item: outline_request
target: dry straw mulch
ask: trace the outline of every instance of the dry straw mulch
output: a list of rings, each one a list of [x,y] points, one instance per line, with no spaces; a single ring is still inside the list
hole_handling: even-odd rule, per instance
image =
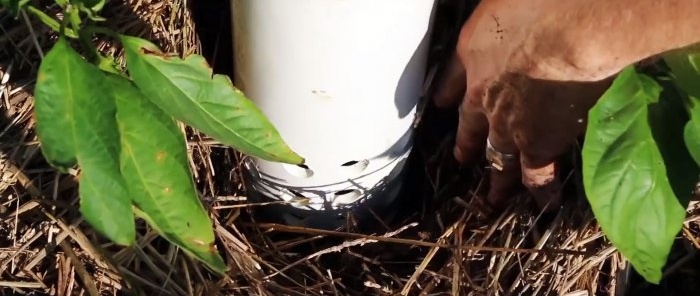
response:
[[[51,46],[55,36],[32,17],[13,18],[0,11],[0,170],[0,294],[15,295],[322,295],[620,295],[627,281],[635,291],[657,291],[670,296],[674,288],[694,288],[698,282],[697,264],[699,205],[693,204],[676,252],[672,255],[667,274],[683,279],[657,288],[634,282],[622,258],[602,235],[581,192],[577,155],[572,152],[567,176],[567,201],[556,215],[542,215],[534,211],[526,195],[514,197],[513,205],[494,221],[480,221],[471,209],[472,196],[484,191],[484,168],[456,169],[450,155],[455,116],[450,111],[434,110],[428,104],[421,116],[411,178],[419,189],[404,192],[393,219],[379,219],[336,231],[297,228],[260,221],[257,210],[265,207],[246,201],[239,154],[186,127],[193,173],[216,228],[217,247],[232,268],[226,279],[217,277],[162,239],[140,221],[137,247],[119,248],[94,233],[78,214],[76,177],[57,173],[43,160],[33,128],[32,107],[32,87],[41,55]],[[152,39],[166,50],[183,54],[203,52],[198,31],[186,0],[114,0],[105,10],[109,26],[120,32]],[[472,3],[466,1],[440,0],[431,74],[438,69]],[[223,9],[206,10],[210,22],[227,13],[228,1],[200,1],[198,5],[213,5]],[[213,40],[228,39],[226,21],[200,31],[218,32]],[[100,50],[120,57],[118,46],[100,38]],[[48,11],[53,9],[48,1],[34,1]]]

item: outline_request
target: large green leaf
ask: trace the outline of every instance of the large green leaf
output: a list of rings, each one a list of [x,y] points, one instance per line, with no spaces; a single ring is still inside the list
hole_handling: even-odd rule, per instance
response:
[[[184,59],[162,53],[158,47],[146,40],[127,36],[120,36],[126,52],[127,67],[136,85],[145,94],[147,98],[176,119],[196,128],[227,145],[231,146],[244,153],[267,160],[298,164],[305,160],[291,150],[283,140],[276,129],[255,105],[233,86],[229,78],[224,75],[214,75],[204,58],[198,55],[192,55]]]
[[[81,167],[79,190],[81,203],[80,210],[87,221],[102,234],[118,244],[131,245],[135,238],[135,227],[131,205],[119,168],[119,136],[115,118],[116,110],[114,103],[104,82],[102,72],[82,59],[79,54],[72,49],[65,39],[61,38],[42,60],[35,89],[35,117],[37,124],[37,133],[42,146],[42,152],[50,163],[64,172],[77,164]]]
[[[227,266],[213,247],[214,237],[211,221],[198,196],[189,170],[185,140],[175,121],[143,96],[141,92],[130,82],[120,77],[113,76],[110,83],[116,91],[117,119],[121,136],[121,169],[134,202],[143,213],[142,217],[169,241],[179,246],[189,254],[201,260],[217,272],[224,272]]]
[[[700,165],[700,52],[696,47],[692,50],[675,51],[668,53],[664,56],[664,60],[671,69],[677,85],[687,94],[687,106],[690,116],[690,120],[686,125],[684,129],[684,137],[685,143],[689,151],[698,165]]]
[[[36,131],[41,144],[42,153],[47,161],[62,172],[66,172],[77,164],[77,152],[74,138],[75,108],[80,103],[74,101],[79,99],[80,94],[88,93],[93,89],[90,84],[78,83],[72,79],[74,74],[81,77],[81,73],[73,73],[71,68],[85,68],[79,56],[76,58],[64,39],[60,39],[53,48],[49,51],[40,65],[35,86],[35,103],[34,110],[36,122]],[[64,71],[67,75],[62,75]]]
[[[589,120],[583,151],[583,173],[585,190],[595,215],[605,234],[646,280],[653,283],[658,283],[675,237],[681,228],[685,213],[686,204],[692,187],[692,176],[698,171],[683,145],[681,133],[685,120],[680,102],[672,96],[659,100],[663,88],[650,77],[638,73],[631,67],[622,71],[613,84],[590,111]]]

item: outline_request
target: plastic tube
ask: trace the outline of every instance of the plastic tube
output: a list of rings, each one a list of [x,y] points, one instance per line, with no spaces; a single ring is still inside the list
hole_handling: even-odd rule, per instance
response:
[[[412,147],[414,117],[422,93],[435,0],[232,0],[234,43],[235,83],[271,120],[290,147],[306,159],[305,165],[297,166],[271,162],[252,158],[245,163],[253,191],[268,199],[289,201],[292,207],[306,213],[335,212],[351,209],[370,199],[382,199],[381,203],[389,203],[396,195],[401,185],[400,176]],[[308,222],[290,220],[291,224],[303,224]]]

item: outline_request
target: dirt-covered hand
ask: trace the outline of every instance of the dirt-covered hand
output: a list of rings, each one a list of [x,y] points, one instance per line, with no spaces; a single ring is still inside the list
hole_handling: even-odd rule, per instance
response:
[[[521,183],[527,187],[541,208],[556,209],[560,202],[561,186],[557,176],[556,158],[562,155],[585,129],[588,111],[610,84],[610,76],[619,71],[619,67],[581,68],[579,54],[571,36],[566,36],[542,20],[557,20],[554,14],[564,10],[557,1],[546,0],[524,1],[502,0],[483,0],[462,28],[453,61],[446,69],[434,98],[435,103],[442,107],[459,105],[459,123],[454,154],[458,161],[465,164],[473,164],[485,154],[491,160],[490,187],[486,200],[491,211],[502,209],[516,192]]]

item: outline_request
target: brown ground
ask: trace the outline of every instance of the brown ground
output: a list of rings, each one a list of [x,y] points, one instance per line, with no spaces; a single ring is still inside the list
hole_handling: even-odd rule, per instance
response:
[[[571,168],[565,172],[567,196],[561,212],[550,216],[538,215],[526,194],[515,197],[512,206],[492,222],[479,221],[470,209],[471,196],[484,190],[484,167],[456,168],[450,155],[456,117],[452,111],[436,110],[428,104],[422,115],[409,178],[414,185],[403,192],[394,213],[378,213],[383,219],[363,222],[338,231],[324,231],[271,224],[263,220],[262,207],[247,202],[240,169],[240,155],[186,127],[194,176],[215,221],[217,244],[232,270],[227,278],[218,278],[163,240],[141,222],[137,247],[119,248],[93,233],[77,212],[77,187],[73,177],[57,173],[44,162],[33,130],[32,89],[40,54],[50,48],[52,35],[35,19],[20,17],[17,21],[0,11],[0,224],[0,295],[113,295],[117,294],[172,295],[365,295],[620,295],[627,282],[631,288],[627,295],[697,295],[699,279],[697,250],[700,246],[700,205],[693,204],[666,272],[668,279],[656,287],[643,284],[633,272],[624,273],[624,261],[599,230],[582,193],[578,153],[573,152],[564,159]],[[105,9],[111,26],[121,32],[153,39],[166,50],[181,53],[204,53],[218,73],[231,74],[228,1],[200,0],[194,8],[194,19],[182,0],[115,0]],[[430,71],[438,69],[468,11],[466,1],[448,0],[441,2]],[[103,51],[120,54],[109,41],[99,40]]]

